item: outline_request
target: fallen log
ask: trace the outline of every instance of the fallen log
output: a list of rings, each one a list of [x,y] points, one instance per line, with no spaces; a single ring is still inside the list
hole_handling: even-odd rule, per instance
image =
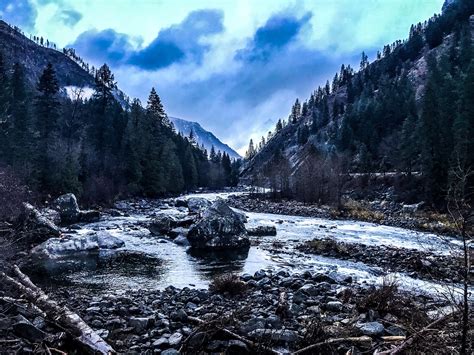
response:
[[[11,277],[2,272],[0,274],[0,278],[22,295],[37,308],[45,314],[47,319],[69,333],[81,348],[85,352],[91,354],[110,354],[115,353],[114,349],[106,342],[85,323],[80,316],[70,310],[66,307],[62,307],[56,302],[52,300],[38,287],[15,265],[13,269],[17,279]]]
[[[349,342],[352,343],[371,343],[372,341],[371,337],[366,336],[362,336],[360,337],[354,337],[334,338],[328,339],[324,341],[317,343],[311,345],[296,351],[291,354],[293,355],[302,354],[310,351],[322,346],[327,345],[339,343]]]

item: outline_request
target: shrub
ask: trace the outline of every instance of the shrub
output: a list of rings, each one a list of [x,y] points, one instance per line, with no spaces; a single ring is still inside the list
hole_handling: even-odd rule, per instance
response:
[[[212,281],[209,288],[212,292],[219,293],[227,293],[233,296],[243,294],[248,288],[246,283],[240,280],[238,276],[233,274],[224,274],[215,277]]]

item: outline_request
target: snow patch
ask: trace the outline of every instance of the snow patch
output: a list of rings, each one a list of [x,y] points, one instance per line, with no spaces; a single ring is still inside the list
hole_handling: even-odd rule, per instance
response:
[[[72,85],[68,86],[62,87],[66,94],[70,99],[74,101],[79,99],[84,100],[89,100],[92,96],[94,93],[94,89],[90,87],[86,86],[84,87],[80,87]]]

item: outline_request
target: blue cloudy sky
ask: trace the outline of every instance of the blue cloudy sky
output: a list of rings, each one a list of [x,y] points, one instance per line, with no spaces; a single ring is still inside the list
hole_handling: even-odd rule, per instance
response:
[[[71,46],[91,64],[98,65],[106,62],[112,67],[120,87],[131,97],[139,97],[144,103],[152,86],[156,87],[170,115],[199,122],[242,153],[250,137],[257,138],[273,127],[278,118],[285,118],[296,97],[306,99],[312,90],[332,77],[342,63],[357,66],[362,50],[373,56],[383,45],[406,37],[410,24],[425,20],[441,10],[442,0],[206,0],[0,0],[0,16],[7,21],[22,27],[26,32],[41,35],[56,43],[60,47]]]

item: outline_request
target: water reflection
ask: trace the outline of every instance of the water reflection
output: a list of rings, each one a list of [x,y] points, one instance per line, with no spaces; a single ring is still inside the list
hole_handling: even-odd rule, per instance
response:
[[[243,270],[249,254],[249,249],[221,250],[214,251],[189,249],[188,254],[195,265],[197,271],[203,274],[208,278],[211,278],[217,275],[230,272],[235,273],[241,273]]]

